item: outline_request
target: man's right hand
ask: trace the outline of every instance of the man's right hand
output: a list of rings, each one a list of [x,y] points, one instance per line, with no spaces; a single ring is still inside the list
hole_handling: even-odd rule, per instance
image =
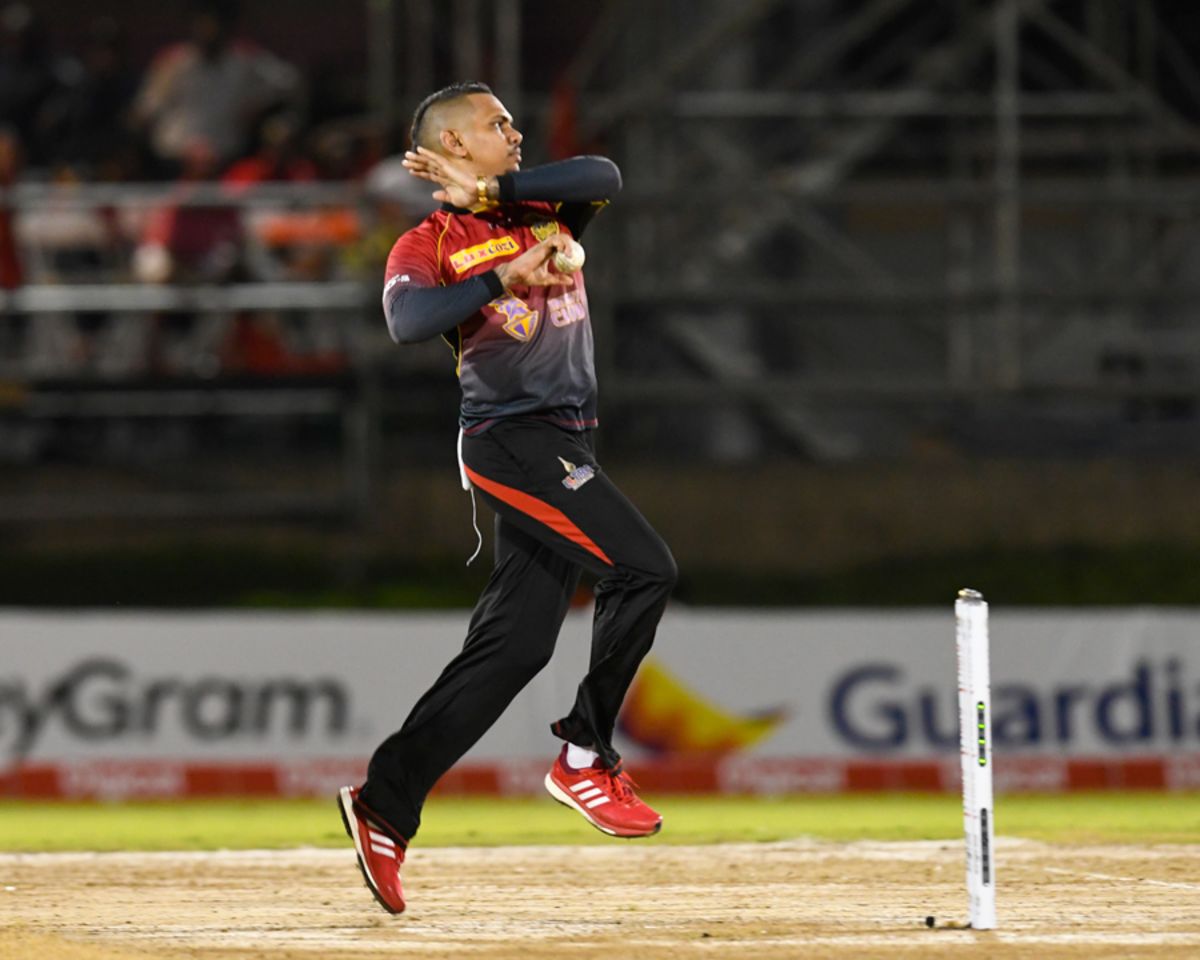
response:
[[[570,238],[565,232],[549,236],[514,259],[495,267],[496,273],[506,290],[519,286],[573,285],[572,275],[555,272],[551,260],[557,252],[566,250],[570,242]]]

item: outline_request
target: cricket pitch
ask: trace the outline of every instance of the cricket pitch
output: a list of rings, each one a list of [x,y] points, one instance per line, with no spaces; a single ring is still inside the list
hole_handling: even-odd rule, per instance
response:
[[[962,841],[878,842],[799,841],[695,846],[646,846],[619,841],[603,846],[413,848],[404,872],[410,909],[399,918],[383,914],[362,884],[351,849],[177,853],[0,854],[0,958],[54,957],[69,960],[288,958],[292,960],[459,957],[493,960],[625,956],[648,960],[712,957],[764,958],[939,957],[971,958],[1188,957],[1200,956],[1200,876],[1195,847],[1180,845],[1061,846],[1001,837],[997,848],[998,930],[977,932],[940,927],[966,919]],[[939,927],[926,928],[926,915],[936,916]]]

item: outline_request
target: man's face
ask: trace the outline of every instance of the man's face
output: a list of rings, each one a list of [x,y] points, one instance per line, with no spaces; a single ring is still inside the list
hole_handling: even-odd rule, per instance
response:
[[[512,117],[497,98],[489,94],[470,94],[465,99],[460,120],[451,126],[478,174],[486,176],[495,176],[516,171],[520,168],[522,134],[513,126]]]

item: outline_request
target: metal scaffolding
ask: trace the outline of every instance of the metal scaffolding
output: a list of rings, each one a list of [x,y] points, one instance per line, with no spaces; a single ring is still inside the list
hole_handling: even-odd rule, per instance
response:
[[[628,190],[592,243],[605,243],[608,266],[602,297],[619,338],[642,342],[660,367],[607,353],[606,398],[644,407],[640,416],[663,416],[671,434],[671,406],[716,408],[735,436],[760,433],[756,443],[713,440],[712,453],[751,457],[779,445],[823,459],[902,451],[973,411],[1003,410],[1012,422],[1055,418],[1064,406],[1118,425],[1158,398],[1196,393],[1200,341],[1189,316],[1200,295],[1183,268],[1200,238],[1189,220],[1198,195],[1190,180],[1200,128],[1161,87],[1197,94],[1200,77],[1188,51],[1161,25],[1162,4],[1093,0],[1069,5],[1048,0],[872,0],[847,13],[843,4],[675,2],[640,3],[637,21],[615,31],[600,21],[580,49],[588,82],[579,92],[582,138],[602,142],[622,159]]]

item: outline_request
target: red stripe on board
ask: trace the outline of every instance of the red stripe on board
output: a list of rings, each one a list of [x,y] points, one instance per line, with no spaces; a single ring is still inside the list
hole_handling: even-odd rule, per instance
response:
[[[278,768],[268,765],[239,765],[198,764],[187,767],[185,789],[188,795],[201,796],[271,796],[282,793]]]
[[[1099,759],[1072,759],[1067,761],[1068,771],[1068,787],[1072,790],[1144,789],[1162,789],[1168,785],[1167,768],[1163,758],[1152,757],[1142,758],[1127,758]]]
[[[941,766],[935,762],[905,761],[890,763],[854,762],[850,760],[844,767],[844,790],[851,791],[876,792],[881,791],[940,791],[944,788]]]
[[[479,488],[537,520],[583,548],[610,566],[614,565],[605,552],[563,513],[551,505],[535,497],[482,476],[469,467],[465,467],[468,478]]]
[[[192,763],[174,760],[98,760],[23,765],[0,770],[0,798],[46,799],[51,798],[112,800],[150,798],[240,796],[332,796],[340,786],[363,780],[368,759],[339,757],[279,762]],[[837,758],[683,755],[632,762],[628,770],[646,793],[752,795],[943,790],[955,794],[960,788],[949,764],[920,760],[871,761]],[[1200,753],[1177,758],[1160,756],[1048,758],[1022,757],[1000,758],[995,772],[999,792],[1063,793],[1082,790],[1195,789],[1200,778],[1190,779],[1185,771],[1200,771]],[[458,763],[438,783],[434,793],[441,795],[539,795],[551,758]],[[1179,766],[1180,773],[1167,777],[1168,762]]]

